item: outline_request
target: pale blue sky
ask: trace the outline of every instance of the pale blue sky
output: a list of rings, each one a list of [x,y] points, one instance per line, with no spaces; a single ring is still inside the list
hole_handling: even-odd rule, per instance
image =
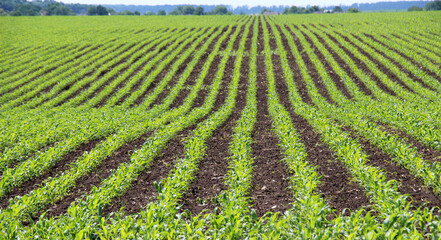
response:
[[[201,4],[210,5],[220,5],[220,4],[236,6],[240,6],[244,5],[253,6],[261,5],[261,6],[284,5],[294,5],[298,6],[315,5],[323,6],[346,5],[350,5],[354,3],[370,3],[382,1],[389,1],[387,0],[306,0],[308,1],[302,0],[258,0],[254,1],[248,0],[184,0],[119,0],[61,0],[62,2],[67,3],[97,4],[109,4],[142,5],[163,5],[167,4],[171,5],[182,4],[190,4],[197,5]]]

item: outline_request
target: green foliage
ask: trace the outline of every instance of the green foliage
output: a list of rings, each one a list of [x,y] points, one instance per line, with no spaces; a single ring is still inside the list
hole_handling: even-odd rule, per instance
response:
[[[96,6],[91,6],[88,8],[87,15],[107,15],[109,14],[108,10],[104,7],[100,5]]]
[[[222,6],[216,6],[213,10],[208,13],[208,14],[215,15],[225,15],[229,14],[229,12],[227,8],[228,7]]]
[[[166,15],[166,12],[163,10],[159,10],[157,14],[157,15],[161,15],[162,16]]]
[[[54,4],[49,4],[47,7],[42,10],[45,14],[49,16],[56,15],[74,15],[74,12],[70,9],[64,5],[60,3],[52,3]]]
[[[360,12],[358,8],[350,8],[346,11],[349,13],[356,13]]]
[[[441,0],[434,0],[429,2],[425,5],[424,10],[429,11],[437,11],[441,10]]]
[[[423,8],[422,8],[415,6],[411,6],[413,7],[409,7],[408,10],[409,11],[423,11]]]
[[[192,14],[197,15],[204,15],[204,9],[202,7],[198,6],[194,11],[194,13]]]
[[[333,12],[338,13],[344,12],[343,11],[343,10],[340,6],[336,6],[333,8]]]
[[[0,198],[11,203],[0,211],[0,239],[439,239],[441,231],[441,222],[436,210],[413,202],[410,196],[402,194],[399,182],[371,163],[360,137],[391,157],[391,163],[401,167],[421,182],[421,187],[441,194],[441,165],[436,161],[429,161],[414,145],[396,132],[402,131],[426,148],[441,151],[440,70],[439,12],[424,12],[417,15],[408,13],[348,15],[324,15],[259,17],[245,16],[204,16],[204,21],[195,16],[176,16],[172,27],[169,18],[153,17],[143,22],[141,18],[117,16],[110,18],[81,17],[1,18],[0,115]],[[284,165],[290,174],[289,190],[293,199],[288,210],[282,213],[269,213],[259,218],[253,208],[250,196],[254,173],[253,149],[259,94],[265,94],[272,133],[278,139]],[[370,206],[342,213],[332,209],[327,198],[319,191],[323,178],[318,167],[308,158],[308,152],[292,116],[300,117],[310,125],[346,169],[352,182],[360,186],[369,200]],[[245,105],[229,136],[226,174],[223,178],[225,189],[211,199],[218,209],[194,216],[181,208],[182,200],[197,175],[200,161],[205,157],[208,139],[230,118],[239,100]],[[128,191],[141,174],[148,174],[154,161],[160,158],[166,146],[184,130],[193,129],[183,142],[184,153],[176,157],[171,170],[163,179],[152,183],[158,194],[138,214],[128,215],[118,212],[105,216],[103,209]],[[94,171],[109,157],[120,153],[120,147],[142,136],[148,136],[130,152],[126,162],[116,167],[84,196],[71,203],[66,214],[49,219],[41,212],[69,195],[80,179]],[[94,148],[81,154],[65,169],[21,196],[5,199],[30,179],[42,177],[70,153],[78,151],[80,146],[91,141],[98,142]],[[327,99],[317,86],[317,80],[328,93]],[[281,101],[280,80],[283,84],[286,98]],[[193,105],[203,91],[205,96],[198,106]],[[220,93],[227,97],[215,108]],[[230,82],[225,82],[227,69],[231,69]],[[305,94],[311,98],[311,104],[303,101]],[[240,91],[239,84],[246,84],[246,91]],[[258,72],[258,62],[265,71]],[[175,104],[185,90],[185,97]],[[267,91],[258,91],[258,87],[266,87]]]
[[[36,16],[40,15],[41,7],[33,4],[28,3],[26,4],[17,5],[14,7],[14,11],[12,12],[11,13],[12,16]]]

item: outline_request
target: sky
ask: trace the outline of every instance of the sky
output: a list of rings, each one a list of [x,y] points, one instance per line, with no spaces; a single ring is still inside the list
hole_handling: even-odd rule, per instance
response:
[[[293,6],[292,5],[298,6],[315,5],[323,6],[346,5],[350,5],[354,3],[370,3],[382,1],[391,1],[389,0],[305,0],[261,0],[257,0],[253,1],[249,0],[61,0],[61,2],[68,3],[95,4],[114,4],[137,5],[163,5],[167,4],[172,5],[184,4],[201,5],[230,5],[235,7],[244,5],[253,6],[261,5],[262,6],[285,5]]]

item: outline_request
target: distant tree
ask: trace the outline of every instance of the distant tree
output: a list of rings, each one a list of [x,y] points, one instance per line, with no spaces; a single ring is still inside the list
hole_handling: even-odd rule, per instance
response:
[[[170,12],[169,11],[169,15],[179,15],[179,13],[176,9]]]
[[[183,6],[182,13],[184,15],[193,15],[195,11],[195,8],[192,6],[185,6],[184,8]]]
[[[211,12],[212,15],[227,15],[228,13],[228,9],[224,6],[216,6]]]
[[[2,8],[0,8],[0,16],[7,16],[7,12]]]
[[[33,4],[27,3],[29,4],[24,4],[16,5],[13,12],[11,12],[11,15],[14,16],[35,16],[40,15],[41,7]]]
[[[139,11],[135,10],[137,11],[134,11],[134,15],[138,15],[137,16],[141,15]]]
[[[343,12],[343,10],[340,6],[336,6],[333,8],[333,12],[337,12],[338,13]]]
[[[264,14],[265,12],[269,12],[268,9],[265,8],[261,10],[261,14]]]
[[[25,0],[0,0],[0,8],[7,12],[9,11],[13,11],[17,5],[19,5],[27,3],[27,1]]]
[[[178,15],[183,15],[184,13],[184,6],[178,6],[176,9],[176,10],[178,13]]]
[[[193,14],[196,15],[204,15],[204,9],[203,8],[199,6],[199,7],[196,8]]]
[[[156,15],[154,12],[150,11],[148,12],[147,12],[143,15],[151,16]]]
[[[108,15],[109,13],[106,8],[100,5],[96,6],[91,6],[88,8],[87,15]]]
[[[358,8],[349,8],[347,12],[350,13],[356,13],[360,12]]]
[[[294,14],[298,13],[299,9],[299,8],[295,6],[291,6],[288,11],[289,14]]]
[[[313,6],[308,9],[309,14],[310,13],[312,13],[320,11],[320,8],[316,5]]]
[[[117,15],[117,13],[114,9],[110,8],[107,8],[108,13],[111,15]]]
[[[96,9],[97,9],[97,15],[108,15],[108,12],[106,8],[100,5],[98,5]]]
[[[441,0],[437,0],[429,2],[425,5],[424,9],[427,11],[437,11],[441,10]]]
[[[46,7],[42,10],[46,13],[44,14],[50,16],[55,15],[74,15],[75,13],[70,9],[64,5],[60,3],[51,3]]]
[[[128,10],[125,10],[121,12],[120,11],[119,15],[135,15],[135,13]]]
[[[424,9],[417,6],[413,6],[409,8],[408,7],[408,11],[424,11],[422,10]]]
[[[166,12],[163,10],[159,10],[157,14],[158,15],[166,15]]]

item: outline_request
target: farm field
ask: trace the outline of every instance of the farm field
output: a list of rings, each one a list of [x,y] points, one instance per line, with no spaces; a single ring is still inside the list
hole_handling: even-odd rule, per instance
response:
[[[22,17],[0,17],[0,239],[207,239],[304,239],[308,238],[329,239],[436,239],[441,237],[441,111],[441,12],[413,12],[409,13],[363,13],[359,14],[262,16]]]

